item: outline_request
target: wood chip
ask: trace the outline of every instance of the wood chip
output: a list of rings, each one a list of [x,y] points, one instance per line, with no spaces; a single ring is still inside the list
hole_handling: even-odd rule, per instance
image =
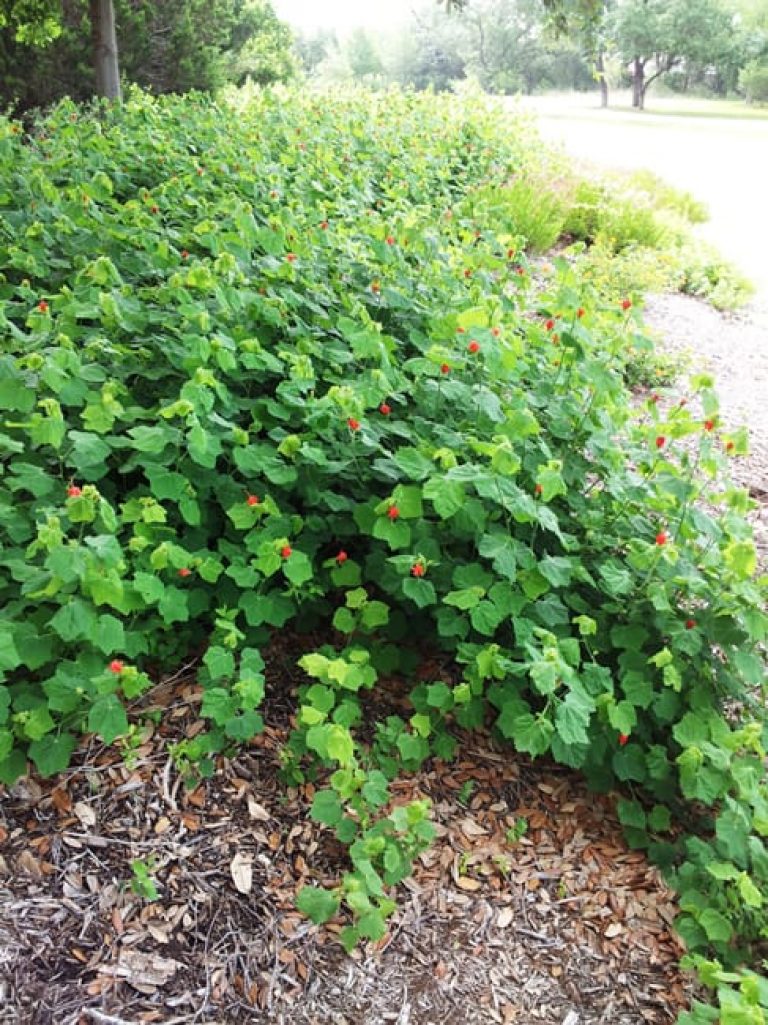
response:
[[[237,891],[243,894],[250,893],[253,883],[253,874],[252,870],[253,860],[252,856],[238,851],[233,858],[230,864],[230,872]]]

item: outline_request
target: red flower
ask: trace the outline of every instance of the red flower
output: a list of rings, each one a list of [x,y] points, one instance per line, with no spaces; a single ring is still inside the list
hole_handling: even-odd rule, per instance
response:
[[[385,240],[387,245],[391,246],[395,244],[395,238],[392,236],[387,236]]]
[[[497,327],[495,327],[491,329],[491,333],[493,337],[499,337],[500,333],[500,329]]]
[[[715,426],[715,422],[713,419],[709,419],[704,422],[704,430],[709,432],[713,430]]]
[[[622,746],[626,745],[630,739],[628,734],[619,734],[619,744]]]
[[[109,663],[108,669],[113,673],[118,675],[122,673],[124,669],[124,663],[120,660],[115,659]]]
[[[79,497],[82,495],[82,491],[80,487],[75,485],[71,485],[71,486],[67,488],[67,493],[68,497],[73,498]]]
[[[322,230],[326,230],[329,226],[329,222],[326,220],[321,222],[319,226]]]
[[[624,298],[621,303],[621,308],[625,311],[629,310],[632,306],[632,302],[629,298]]]
[[[191,569],[183,567],[178,570],[178,577],[185,578],[191,575]]]
[[[344,550],[340,550],[336,557],[336,562],[340,565],[346,562],[348,558],[348,554]]]
[[[393,521],[400,517],[400,511],[396,505],[390,505],[387,511],[387,516]]]
[[[292,554],[292,548],[288,545],[286,545],[281,548],[280,554],[283,559],[288,559]]]
[[[586,312],[584,308],[580,307],[577,310],[577,314],[576,314],[579,319],[583,318]]]
[[[475,354],[480,351],[480,345],[477,341],[473,340],[469,342],[467,347],[469,352],[472,354]]]
[[[350,430],[355,431],[360,430],[360,422],[356,419],[351,417],[347,419],[347,424]]]
[[[445,363],[441,365],[440,370],[443,375],[450,373],[450,369],[451,369],[449,365]]]
[[[535,484],[534,491],[535,495],[540,496],[543,492],[543,488],[542,484],[538,483]]]
[[[553,330],[555,325],[555,321],[552,319],[548,319],[545,324],[545,327],[547,331],[551,331]]]
[[[295,253],[290,252],[286,254],[286,259],[289,263],[293,263],[296,259],[297,258]]]
[[[38,304],[38,311],[44,314],[49,311],[49,305],[46,300],[41,300]]]
[[[666,438],[663,436],[658,436],[655,441],[657,449],[663,448],[666,442]]]
[[[188,259],[189,255],[189,253],[185,248],[181,253],[181,258],[184,260]]]
[[[376,294],[380,294],[381,288],[380,283],[377,281],[371,282],[371,291]]]
[[[424,576],[426,571],[424,566],[422,562],[418,562],[412,566],[411,571],[411,575],[415,577],[420,578]]]
[[[685,622],[685,628],[689,630],[695,628],[696,624],[695,620],[691,619],[687,619]]]
[[[257,495],[249,494],[246,499],[247,506],[255,506],[260,504],[260,499]]]
[[[391,407],[386,403],[382,403],[379,407],[379,411],[382,415],[386,416],[390,415],[391,411]]]
[[[725,446],[726,451],[731,451],[734,449],[735,445],[733,441],[728,441]]]
[[[663,531],[661,531],[656,535],[655,542],[657,545],[662,546],[666,544],[668,539],[668,535]]]

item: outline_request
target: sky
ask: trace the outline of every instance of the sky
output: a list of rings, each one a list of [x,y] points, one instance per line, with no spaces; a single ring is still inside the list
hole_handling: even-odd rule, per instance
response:
[[[297,28],[304,30],[326,27],[342,31],[361,26],[374,30],[390,28],[409,20],[415,0],[272,0],[273,6],[280,18]]]

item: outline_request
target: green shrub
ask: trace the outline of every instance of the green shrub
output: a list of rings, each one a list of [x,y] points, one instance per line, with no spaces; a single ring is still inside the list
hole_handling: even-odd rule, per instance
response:
[[[150,666],[177,663],[207,639],[199,677],[206,731],[175,746],[183,772],[213,773],[216,755],[259,733],[265,690],[261,646],[285,624],[325,633],[328,643],[302,657],[296,726],[282,757],[287,776],[320,780],[310,813],[349,846],[350,870],[332,890],[305,887],[298,904],[315,923],[345,914],[344,945],[383,936],[395,886],[433,835],[426,801],[392,806],[389,781],[457,748],[453,728],[489,724],[519,750],[579,768],[596,789],[624,788],[619,810],[632,845],[647,847],[681,891],[680,931],[694,955],[719,957],[727,985],[755,986],[737,970],[761,951],[768,883],[764,725],[752,693],[763,682],[766,580],[757,576],[747,493],[728,483],[727,461],[746,450],[745,437],[721,430],[712,379],[693,379],[704,418],[652,396],[638,413],[625,382],[633,351],[652,351],[631,298],[605,301],[564,258],[535,291],[520,238],[512,176],[536,168],[507,119],[473,103],[392,94],[261,95],[242,106],[135,95],[119,108],[85,112],[63,103],[25,139],[16,124],[0,120],[0,196],[5,252],[0,289],[0,447],[0,779],[10,782],[32,763],[46,776],[65,768],[82,729],[109,743],[130,730],[126,707],[151,686]],[[459,682],[420,681],[410,693],[411,711],[359,729],[380,674],[409,673],[424,644],[446,652],[460,668]],[[746,708],[743,724],[724,717],[734,702]],[[697,961],[705,982],[716,971]]]
[[[754,59],[742,69],[739,75],[739,85],[746,95],[747,102],[756,102],[760,103],[768,101],[768,65]]]

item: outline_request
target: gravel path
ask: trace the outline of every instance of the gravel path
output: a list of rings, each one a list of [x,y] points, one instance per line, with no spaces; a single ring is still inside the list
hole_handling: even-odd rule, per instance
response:
[[[752,517],[764,564],[768,565],[768,295],[737,314],[722,314],[701,300],[678,294],[648,296],[645,312],[646,322],[658,335],[662,345],[667,351],[684,356],[689,363],[678,385],[682,396],[688,374],[708,370],[715,374],[721,406],[721,419],[730,428],[747,426],[750,438],[750,456],[732,460],[732,472],[737,483],[748,488],[760,505]]]

